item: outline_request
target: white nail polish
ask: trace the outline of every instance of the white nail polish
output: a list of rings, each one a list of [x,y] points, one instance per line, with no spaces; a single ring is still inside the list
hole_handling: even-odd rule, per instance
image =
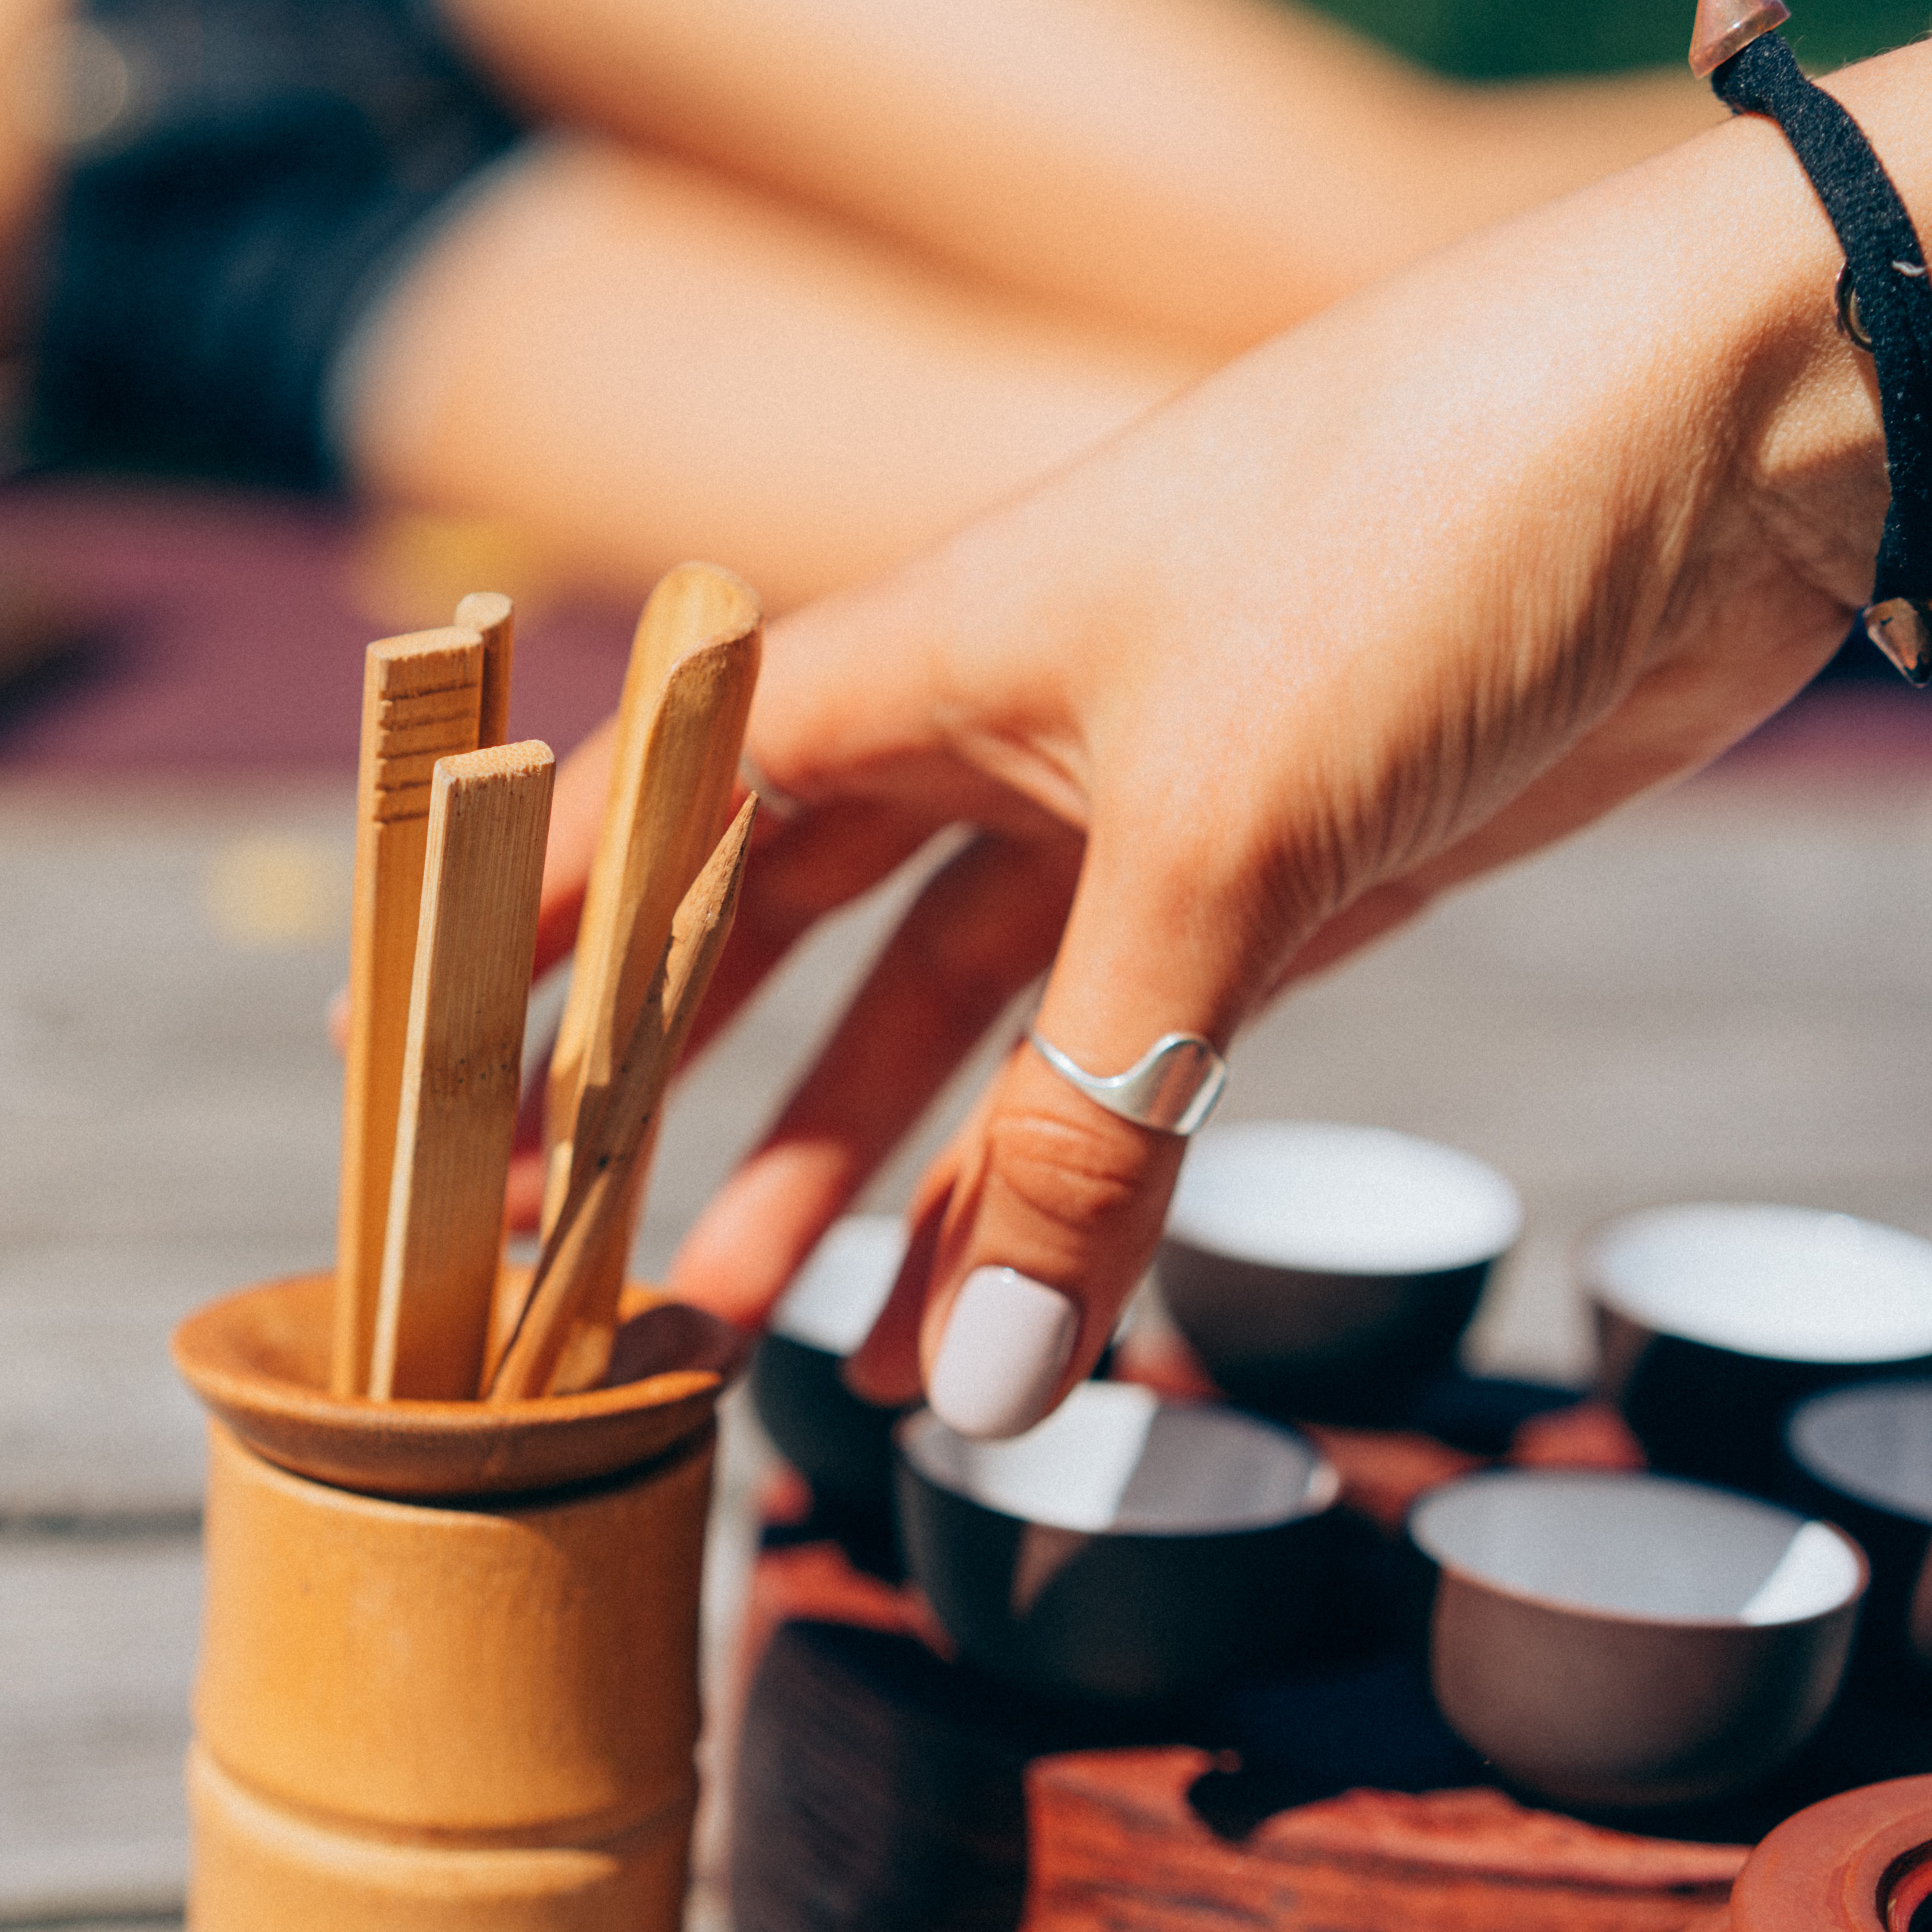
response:
[[[1077,1336],[1079,1312],[1067,1297],[1009,1268],[986,1266],[969,1275],[953,1305],[928,1383],[928,1400],[938,1418],[963,1436],[986,1439],[1020,1434],[1041,1420],[1048,1410]]]

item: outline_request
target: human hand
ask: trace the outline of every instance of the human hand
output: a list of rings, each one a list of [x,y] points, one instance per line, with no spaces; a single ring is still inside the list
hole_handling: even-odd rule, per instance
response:
[[[1085,1067],[1115,1072],[1168,1030],[1202,1032],[1220,1045],[1274,992],[1389,929],[1451,884],[1569,831],[1636,791],[1706,762],[1788,698],[1828,656],[1868,586],[1886,486],[1869,374],[1831,330],[1831,231],[1775,132],[1742,121],[1618,179],[1442,255],[1236,364],[1073,470],[877,585],[802,613],[773,631],[750,740],[758,763],[801,808],[772,832],[750,874],[715,1024],[816,916],[870,885],[943,825],[970,823],[977,836],[928,885],[775,1127],[693,1229],[674,1270],[675,1291],[752,1323],[1009,998],[1050,965],[1038,1029]],[[987,1435],[1027,1427],[1092,1365],[1156,1243],[1183,1143],[1106,1114],[1022,1047],[919,1188],[905,1268],[851,1379],[876,1400],[928,1394],[948,1420]],[[1910,130],[1927,56],[1915,48],[1841,82],[1911,202],[1922,174]]]

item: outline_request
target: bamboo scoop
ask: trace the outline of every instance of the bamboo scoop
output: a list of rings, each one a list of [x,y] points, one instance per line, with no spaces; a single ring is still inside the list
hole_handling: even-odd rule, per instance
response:
[[[761,652],[760,613],[755,595],[734,574],[705,564],[686,563],[670,572],[655,589],[639,621],[618,716],[611,788],[586,892],[571,985],[552,1060],[545,1113],[549,1157],[542,1231],[548,1240],[572,1185],[574,1143],[589,1136],[615,1076],[616,1060],[638,1022],[679,905],[724,829]],[[631,1190],[606,1220],[602,1246],[584,1258],[577,1316],[581,1330],[554,1384],[557,1392],[594,1384],[604,1372],[628,1254],[639,1214],[648,1156],[637,1164]]]
[[[486,1392],[492,1402],[519,1400],[550,1393],[556,1369],[588,1297],[602,1288],[592,1269],[621,1230],[626,1203],[640,1193],[662,1097],[728,935],[737,901],[756,800],[748,800],[681,903],[594,1126],[580,1144],[568,1191],[545,1240],[528,1296]]]
[[[500,592],[479,592],[466,596],[457,606],[454,621],[457,626],[475,631],[483,640],[484,657],[477,748],[486,748],[506,742],[514,651],[514,606],[511,598]]]
[[[475,631],[453,627],[400,636],[371,644],[366,655],[358,779],[350,998],[330,1387],[337,1396],[359,1395],[367,1389],[392,1178],[434,766],[439,758],[476,748],[486,647]]]
[[[442,760],[436,768],[391,1196],[369,1392],[373,1397],[473,1399],[480,1383],[501,1249],[504,1190],[515,1124],[525,1008],[534,948],[554,762],[547,746],[532,740]]]

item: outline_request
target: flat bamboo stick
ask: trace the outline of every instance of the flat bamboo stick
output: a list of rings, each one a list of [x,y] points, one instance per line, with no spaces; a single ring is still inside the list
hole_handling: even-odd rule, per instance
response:
[[[454,624],[475,632],[482,638],[484,652],[477,748],[487,748],[506,742],[514,652],[514,605],[509,596],[497,592],[480,592],[466,596],[456,607]]]
[[[524,1022],[534,947],[554,764],[548,747],[532,740],[443,760],[436,768],[392,1191],[369,1391],[371,1396],[472,1399],[478,1390],[501,1251],[504,1190],[516,1117]]]
[[[586,892],[572,979],[552,1061],[546,1108],[549,1157],[543,1232],[551,1232],[570,1188],[574,1142],[594,1120],[648,992],[677,907],[716,846],[728,816],[761,653],[760,611],[754,592],[732,574],[693,562],[676,568],[656,586],[639,622],[620,710],[611,790]],[[638,1164],[632,1191],[608,1220],[604,1246],[586,1262],[580,1317],[585,1334],[558,1386],[584,1386],[599,1378],[640,1207],[647,1160]]]
[[[370,644],[366,655],[359,767],[350,981],[350,1036],[346,1059],[331,1388],[338,1396],[361,1395],[368,1384],[392,1178],[434,767],[438,758],[475,749],[485,649],[476,632],[452,627],[400,636]]]
[[[489,1400],[520,1400],[550,1392],[570,1339],[581,1321],[584,1300],[600,1286],[591,1271],[640,1186],[663,1096],[728,938],[736,910],[756,800],[748,799],[681,903],[594,1126],[572,1168],[570,1186],[542,1250],[527,1299],[488,1388]]]

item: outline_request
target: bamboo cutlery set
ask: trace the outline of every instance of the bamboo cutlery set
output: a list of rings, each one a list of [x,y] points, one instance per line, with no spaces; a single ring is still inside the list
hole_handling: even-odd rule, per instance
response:
[[[607,1370],[628,1252],[640,1210],[663,1095],[731,926],[755,801],[730,809],[762,642],[756,598],[729,572],[687,563],[661,581],[640,619],[616,721],[610,789],[584,907],[574,970],[545,1092],[546,1178],[540,1255],[533,1272],[502,1266],[502,1226],[554,776],[552,754],[539,741],[503,743],[512,655],[512,607],[494,592],[464,598],[453,625],[370,645],[364,689],[331,1390],[336,1396],[514,1402],[595,1387]]]

